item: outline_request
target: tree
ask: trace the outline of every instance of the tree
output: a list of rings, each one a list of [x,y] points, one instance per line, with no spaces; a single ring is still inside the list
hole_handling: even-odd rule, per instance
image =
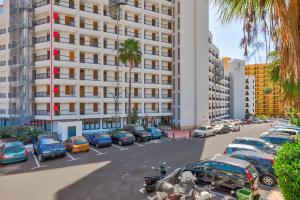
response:
[[[271,87],[265,87],[263,90],[264,94],[267,95],[271,94],[273,90],[272,89]]]
[[[271,40],[278,51],[281,59],[280,72],[280,76],[290,79],[293,83],[297,83],[299,79],[300,69],[300,0],[288,0],[290,1],[282,0],[211,0],[219,6],[219,12],[220,16],[219,19],[225,24],[238,20],[243,22],[243,29],[244,35],[241,44],[244,48],[244,53],[246,57],[248,55],[248,51],[252,44],[256,42],[259,31],[261,28],[261,32],[264,36],[266,45],[266,53],[270,50],[271,45],[269,41]]]
[[[129,64],[129,80],[128,99],[128,122],[132,121],[131,120],[131,80],[132,70],[134,66],[136,66],[141,63],[142,52],[141,49],[139,41],[130,38],[121,43],[119,51],[119,58],[122,63],[126,65]]]

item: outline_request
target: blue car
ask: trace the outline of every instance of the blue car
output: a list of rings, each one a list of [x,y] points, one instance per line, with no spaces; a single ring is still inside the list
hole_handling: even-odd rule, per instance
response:
[[[63,143],[58,140],[52,135],[48,134],[50,135],[44,134],[46,135],[40,135],[34,138],[33,141],[33,150],[36,155],[37,155],[39,161],[41,162],[48,158],[60,157],[64,157],[66,154],[66,150],[63,144]]]
[[[295,139],[291,136],[287,134],[283,133],[279,134],[281,133],[271,133],[265,132],[267,133],[262,133],[260,137],[260,139],[266,140],[265,141],[275,145],[283,145],[285,143],[291,143],[295,141]]]
[[[112,141],[111,136],[105,133],[100,133],[102,134],[96,133],[92,133],[94,134],[89,134],[89,136],[85,138],[89,141],[90,144],[95,146],[96,148],[103,147],[111,146],[112,145]]]
[[[162,136],[161,130],[157,128],[153,127],[149,127],[151,128],[147,128],[146,131],[150,133],[153,140],[154,139],[160,139]]]
[[[22,142],[9,142],[9,143],[5,143],[1,146],[0,153],[0,163],[3,164],[13,163],[27,160],[28,156],[28,154]]]

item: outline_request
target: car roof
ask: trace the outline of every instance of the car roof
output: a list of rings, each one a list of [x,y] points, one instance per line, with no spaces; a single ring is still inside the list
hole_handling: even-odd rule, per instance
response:
[[[40,139],[49,138],[56,139],[56,137],[52,134],[41,134],[43,135],[38,135],[39,140]]]
[[[129,134],[131,134],[131,132],[122,130],[120,131],[114,132],[116,133]]]
[[[83,136],[74,136],[69,138],[72,140],[77,139],[85,139],[85,137]]]
[[[261,134],[261,137],[269,137],[284,138],[291,138],[291,136],[287,134],[279,132],[274,132],[270,133]]]
[[[4,147],[8,148],[6,147],[11,147],[24,146],[22,142],[16,141],[14,142],[9,142],[4,144]]]
[[[213,156],[206,159],[204,160],[207,161],[213,161],[222,163],[226,163],[234,165],[244,167],[246,167],[250,164],[246,161],[234,158],[231,158],[231,157],[220,154],[217,154]]]
[[[226,147],[233,148],[238,148],[253,149],[257,149],[253,146],[244,144],[230,144]]]
[[[265,159],[274,159],[275,157],[275,155],[262,152],[246,151],[236,151],[231,154],[232,156],[235,155],[241,155],[250,156],[257,157]]]
[[[289,131],[298,133],[298,131],[294,129],[288,128],[275,128],[274,130],[279,132],[282,131]]]
[[[255,141],[266,142],[264,140],[256,138],[248,137],[236,137],[235,141],[236,140],[238,139],[239,140],[248,140]]]

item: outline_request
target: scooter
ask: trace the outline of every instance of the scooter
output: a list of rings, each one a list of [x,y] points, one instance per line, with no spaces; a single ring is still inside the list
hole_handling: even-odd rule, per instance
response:
[[[150,193],[155,191],[155,185],[157,182],[158,181],[162,179],[166,176],[167,170],[166,164],[164,161],[163,163],[160,167],[156,169],[153,166],[152,169],[160,172],[160,175],[148,177],[144,177],[144,187],[147,193]]]

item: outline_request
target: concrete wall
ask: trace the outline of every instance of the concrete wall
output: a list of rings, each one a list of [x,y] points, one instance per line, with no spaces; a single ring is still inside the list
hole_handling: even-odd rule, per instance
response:
[[[62,141],[66,140],[68,137],[68,127],[76,126],[76,136],[81,136],[82,134],[82,121],[76,121],[62,122],[58,121],[55,125],[54,123],[54,131],[56,128],[57,134],[58,132],[59,137]]]

